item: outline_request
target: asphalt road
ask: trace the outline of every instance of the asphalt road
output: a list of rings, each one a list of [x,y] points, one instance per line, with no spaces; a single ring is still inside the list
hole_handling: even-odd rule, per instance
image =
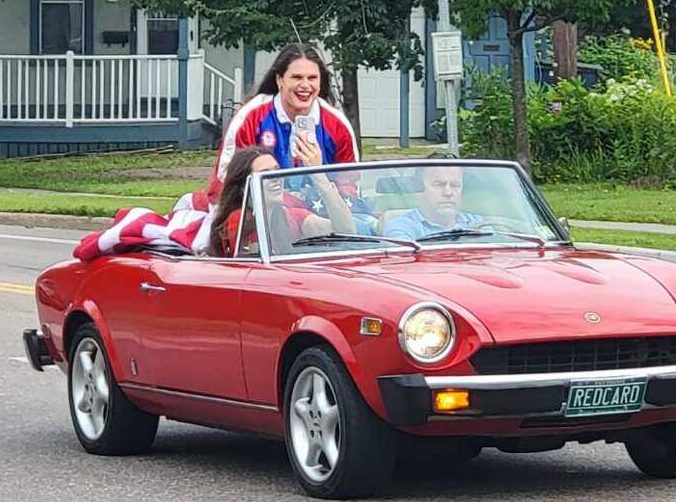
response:
[[[148,501],[306,500],[294,481],[281,443],[251,436],[162,421],[153,452],[149,455],[136,457],[94,457],[82,451],[72,430],[68,412],[65,377],[57,370],[49,369],[43,373],[34,372],[25,361],[20,340],[22,328],[37,326],[34,299],[29,287],[43,267],[67,257],[81,232],[58,230],[28,229],[0,225],[0,425],[0,500],[103,501],[135,500]],[[579,501],[584,500],[661,501],[676,500],[676,481],[648,479],[636,470],[621,445],[595,444],[589,445],[570,445],[559,451],[535,454],[505,454],[492,449],[486,450],[465,470],[459,472],[420,458],[401,461],[391,482],[380,499],[391,500],[528,500]]]

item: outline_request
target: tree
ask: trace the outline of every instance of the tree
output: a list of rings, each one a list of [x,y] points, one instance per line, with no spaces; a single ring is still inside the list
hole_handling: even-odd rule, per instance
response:
[[[517,161],[530,173],[531,163],[530,143],[528,138],[526,94],[524,75],[523,38],[527,32],[537,31],[559,20],[570,22],[601,22],[608,21],[611,8],[620,4],[633,4],[637,0],[449,0],[450,13],[457,16],[457,22],[469,38],[478,38],[487,30],[486,22],[490,15],[498,14],[506,20],[508,37],[511,49],[511,73],[512,105],[514,117],[514,132]]]
[[[606,22],[598,22],[584,27],[585,31],[597,34],[610,34],[625,29],[629,30],[633,36],[652,40],[653,34],[645,1],[632,5],[619,5],[612,8],[610,19]],[[676,50],[676,31],[670,27],[676,17],[676,0],[655,0],[660,27],[666,38],[666,49]]]
[[[357,75],[359,67],[383,70],[395,67],[405,71],[412,70],[417,81],[424,75],[421,60],[423,53],[422,44],[417,34],[408,32],[408,23],[412,9],[422,6],[429,15],[436,16],[437,0],[342,0],[338,2],[333,0],[237,0],[133,0],[134,4],[143,8],[186,16],[198,14],[211,22],[205,35],[211,44],[237,48],[241,42],[251,43],[259,50],[272,51],[300,37],[306,42],[321,42],[332,55],[334,69],[340,72],[342,84],[341,95],[344,111],[354,127],[357,137],[360,138],[358,80]]]

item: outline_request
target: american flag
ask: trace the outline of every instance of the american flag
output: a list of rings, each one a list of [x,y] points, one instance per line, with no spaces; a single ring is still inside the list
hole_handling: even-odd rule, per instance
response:
[[[206,193],[199,193],[184,194],[169,214],[162,215],[150,209],[137,207],[118,211],[111,226],[106,230],[90,234],[83,238],[73,251],[73,256],[84,261],[92,260],[98,256],[128,252],[144,248],[168,251],[181,251],[194,254],[201,254],[207,249],[209,242],[210,228],[216,206],[208,205]]]

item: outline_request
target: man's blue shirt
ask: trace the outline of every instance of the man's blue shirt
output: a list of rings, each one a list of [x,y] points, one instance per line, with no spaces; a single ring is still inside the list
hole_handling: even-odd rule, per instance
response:
[[[474,214],[459,212],[456,215],[456,223],[451,229],[444,226],[430,221],[422,214],[417,207],[395,218],[386,224],[383,232],[383,236],[388,237],[415,240],[439,232],[456,229],[468,228],[481,223],[482,217]]]

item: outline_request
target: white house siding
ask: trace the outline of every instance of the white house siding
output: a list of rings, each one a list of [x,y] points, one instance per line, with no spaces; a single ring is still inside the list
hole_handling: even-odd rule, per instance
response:
[[[26,0],[6,0],[0,2],[0,54],[28,54],[30,50],[30,3]]]
[[[206,40],[202,40],[201,47],[205,53],[205,59],[207,63],[215,67],[219,70],[227,75],[233,75],[235,68],[242,68],[243,60],[243,50],[241,45],[236,49],[226,49],[223,47],[216,47],[210,44]],[[203,36],[209,26],[209,21],[205,20],[200,20],[200,28]]]
[[[122,0],[113,3],[102,0],[95,0],[94,5],[94,54],[99,55],[113,55],[130,54],[130,43],[123,46],[118,44],[108,45],[102,42],[102,33],[105,31],[131,31],[131,6],[129,0]],[[130,38],[134,36],[134,34],[130,34]]]

